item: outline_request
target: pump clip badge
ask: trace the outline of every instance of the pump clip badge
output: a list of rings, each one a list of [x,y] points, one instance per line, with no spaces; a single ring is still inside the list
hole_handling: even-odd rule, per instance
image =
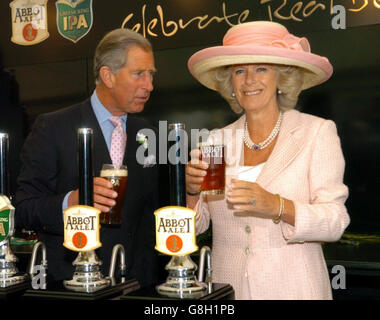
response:
[[[60,0],[56,2],[57,16],[57,27],[60,34],[65,38],[75,43],[88,34],[92,26],[93,22],[93,17],[92,0]]]
[[[15,0],[10,3],[11,10],[12,32],[11,42],[26,46],[38,44],[49,37],[48,29],[47,0]]]
[[[80,252],[90,251],[101,247],[99,232],[99,216],[101,211],[93,207],[82,205],[77,205],[67,208],[64,212],[64,241],[63,245],[70,250]]]
[[[198,250],[196,243],[195,228],[195,223],[194,221],[196,213],[195,211],[185,207],[167,206],[154,211],[156,224],[156,250],[164,254],[174,256],[182,256],[190,254]]]
[[[0,244],[1,244],[7,240],[13,235],[14,227],[14,213],[15,209],[11,204],[9,200],[6,196],[2,195],[0,195]]]

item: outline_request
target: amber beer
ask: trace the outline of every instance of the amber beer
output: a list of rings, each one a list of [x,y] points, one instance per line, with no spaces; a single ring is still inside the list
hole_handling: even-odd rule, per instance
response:
[[[116,203],[115,206],[110,207],[110,211],[106,213],[101,213],[100,218],[100,223],[108,225],[120,225],[122,221],[122,214],[123,202],[127,183],[128,175],[128,171],[126,166],[121,166],[120,168],[116,168],[110,164],[105,164],[102,168],[100,176],[110,181],[113,185],[112,189],[118,193],[117,199],[114,199]]]
[[[225,187],[225,170],[224,145],[219,144],[199,143],[200,156],[200,160],[209,163],[206,176],[205,176],[201,186],[201,191],[206,194],[220,194],[224,193]]]

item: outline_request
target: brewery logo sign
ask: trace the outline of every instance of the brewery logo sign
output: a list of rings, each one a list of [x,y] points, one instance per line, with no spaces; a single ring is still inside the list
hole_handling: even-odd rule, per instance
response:
[[[6,241],[13,235],[14,227],[14,213],[15,209],[11,204],[9,200],[6,196],[2,195],[0,195],[0,245],[1,245]]]
[[[155,249],[163,254],[175,256],[182,256],[190,254],[198,250],[196,243],[195,226],[195,218],[196,212],[188,208],[176,206],[167,206],[159,209],[155,211],[156,231],[156,244]]]
[[[56,2],[57,16],[57,25],[59,33],[65,38],[75,43],[87,35],[91,28],[93,23],[93,17],[92,0],[60,0]]]
[[[70,207],[63,211],[64,215],[64,241],[63,245],[70,250],[82,252],[94,250],[101,247],[99,232],[99,216],[101,211],[93,207],[81,205],[76,205],[71,207]]]
[[[47,19],[47,0],[15,0],[10,3],[11,10],[12,32],[11,42],[26,46],[38,44],[49,37]]]

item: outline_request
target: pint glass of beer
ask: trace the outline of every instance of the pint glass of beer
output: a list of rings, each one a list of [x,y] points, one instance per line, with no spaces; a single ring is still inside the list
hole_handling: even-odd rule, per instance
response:
[[[116,168],[111,164],[103,164],[100,176],[110,181],[113,185],[112,189],[116,191],[119,194],[115,200],[117,205],[111,207],[109,212],[100,214],[100,223],[107,225],[120,225],[122,220],[122,211],[123,203],[126,187],[128,176],[128,171],[126,166],[120,166],[120,168]]]
[[[200,152],[200,160],[209,163],[206,176],[205,176],[201,186],[202,193],[207,194],[223,194],[225,189],[225,163],[224,152],[225,146],[222,144],[215,144],[206,142],[198,143],[198,145]]]

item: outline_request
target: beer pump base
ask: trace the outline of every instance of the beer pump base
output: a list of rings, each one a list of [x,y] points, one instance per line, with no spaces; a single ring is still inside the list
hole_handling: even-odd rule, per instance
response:
[[[65,288],[72,291],[90,293],[98,291],[110,286],[111,280],[104,277],[100,271],[100,266],[102,262],[98,258],[94,250],[90,250],[92,251],[80,252],[77,257],[73,264],[76,268],[72,280],[64,280],[63,283]]]
[[[156,288],[159,294],[170,297],[175,298],[187,298],[191,299],[196,298],[202,296],[204,292],[207,288],[207,284],[194,281],[190,282],[192,283],[186,282],[186,286],[182,286],[175,282],[167,282],[157,286]]]
[[[16,263],[18,259],[16,257],[13,253],[10,246],[9,241],[10,240],[6,240],[0,247],[0,256],[2,257],[0,260],[0,288],[5,288],[14,286],[18,284],[26,282],[29,278],[27,274],[19,272],[17,266],[16,268]]]
[[[6,279],[0,278],[0,300],[9,300],[14,298],[16,299],[23,294],[25,290],[27,290],[30,286],[30,281],[28,281],[28,277],[26,274],[20,275],[22,274],[18,274],[14,276]]]
[[[112,279],[107,278],[111,283],[109,286],[93,292],[84,292],[69,290],[65,287],[63,281],[56,281],[48,282],[46,289],[27,289],[22,297],[25,300],[52,300],[56,301],[60,300],[71,301],[96,301],[101,300],[116,299],[121,296],[133,291],[138,290],[140,287],[136,279],[132,279],[124,280],[124,282],[120,282],[112,281]]]
[[[120,300],[195,300],[235,300],[235,294],[234,290],[231,285],[227,284],[217,283],[208,283],[202,283],[206,285],[206,290],[198,291],[195,296],[189,297],[185,294],[181,296],[181,295],[176,293],[172,294],[166,292],[162,294],[157,290],[157,286],[151,286],[143,288],[137,290],[124,295],[120,297]]]
[[[111,282],[109,279],[101,279],[89,282],[85,282],[81,281],[81,278],[77,279],[76,280],[74,276],[74,279],[70,280],[66,280],[63,282],[65,288],[72,291],[79,292],[92,293],[103,289],[109,286]]]
[[[7,277],[0,277],[0,288],[5,288],[19,284],[27,281],[28,277],[26,274],[15,274],[15,275]]]
[[[204,290],[205,292],[207,288],[207,284],[198,281],[195,275],[195,272],[197,268],[196,264],[192,260],[188,254],[184,256],[173,256],[169,262],[166,266],[165,269],[169,271],[169,275],[166,282],[157,286],[156,288],[158,292],[162,295],[177,298],[196,298],[201,295]]]

